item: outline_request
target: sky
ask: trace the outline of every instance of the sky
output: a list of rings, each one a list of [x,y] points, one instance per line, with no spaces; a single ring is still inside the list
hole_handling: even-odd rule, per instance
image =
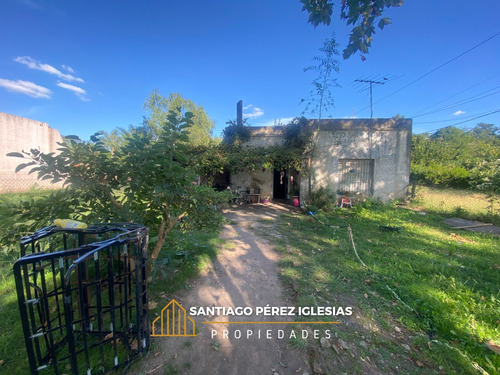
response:
[[[0,111],[45,122],[65,135],[75,134],[86,140],[94,132],[141,124],[146,113],[143,109],[143,103],[156,87],[164,97],[177,92],[203,107],[215,124],[214,135],[218,136],[228,121],[236,118],[236,103],[242,99],[249,125],[259,126],[285,122],[303,114],[304,106],[301,102],[313,88],[314,72],[303,70],[313,64],[325,39],[335,33],[341,51],[346,46],[350,29],[339,19],[339,6],[335,6],[331,26],[312,27],[298,0],[251,0],[133,1],[1,0],[0,8]],[[384,15],[393,20],[382,32],[378,28],[365,62],[357,54],[346,60],[339,56],[340,70],[335,76],[339,85],[331,91],[336,103],[323,117],[340,118],[370,118],[370,101],[368,85],[355,80],[374,80],[386,83],[373,85],[373,116],[379,118],[399,115],[413,119],[414,133],[426,132],[451,125],[469,128],[480,122],[500,124],[500,2],[496,0],[407,0],[402,7],[389,9]]]

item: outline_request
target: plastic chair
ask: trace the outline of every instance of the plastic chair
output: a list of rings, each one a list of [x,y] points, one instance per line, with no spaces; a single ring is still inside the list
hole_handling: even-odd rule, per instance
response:
[[[349,208],[352,208],[352,202],[351,198],[345,197],[343,197],[341,198],[340,207],[345,207],[349,206]]]

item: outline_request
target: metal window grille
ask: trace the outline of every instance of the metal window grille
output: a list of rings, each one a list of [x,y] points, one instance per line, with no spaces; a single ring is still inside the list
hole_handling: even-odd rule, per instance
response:
[[[21,239],[21,258],[14,263],[14,271],[19,307],[31,374],[64,374],[70,369],[73,374],[86,374],[101,373],[129,362],[137,354],[149,347],[150,337],[150,326],[147,308],[147,282],[146,271],[148,228],[135,224],[118,224],[94,225],[84,230],[63,229],[53,226],[43,228],[32,235]]]
[[[369,195],[373,195],[373,175],[374,159],[339,159],[339,191],[341,192],[360,193]]]

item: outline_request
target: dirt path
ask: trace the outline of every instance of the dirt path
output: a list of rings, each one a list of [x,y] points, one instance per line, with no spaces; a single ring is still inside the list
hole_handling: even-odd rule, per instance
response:
[[[143,361],[142,368],[136,373],[151,374],[235,374],[239,375],[250,374],[297,374],[302,375],[311,373],[304,353],[290,348],[287,344],[290,327],[282,324],[204,324],[203,321],[213,322],[218,321],[244,322],[251,321],[287,321],[283,316],[255,316],[256,308],[268,305],[277,307],[291,305],[283,299],[283,288],[279,279],[277,269],[278,255],[267,240],[256,233],[263,230],[267,233],[274,233],[275,221],[278,216],[289,209],[284,206],[271,204],[267,205],[251,205],[241,208],[233,208],[225,211],[225,215],[231,222],[223,227],[222,237],[228,240],[213,262],[198,279],[193,282],[191,290],[179,292],[174,298],[189,312],[190,307],[252,307],[254,314],[250,316],[191,316],[195,322],[197,337],[161,337],[153,338],[153,348],[150,355]],[[279,337],[283,332],[285,337]]]

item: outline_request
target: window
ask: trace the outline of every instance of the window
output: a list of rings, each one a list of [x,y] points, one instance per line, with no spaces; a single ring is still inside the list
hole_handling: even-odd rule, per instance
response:
[[[360,193],[372,195],[373,191],[373,173],[374,159],[339,159],[339,191],[343,192]]]

